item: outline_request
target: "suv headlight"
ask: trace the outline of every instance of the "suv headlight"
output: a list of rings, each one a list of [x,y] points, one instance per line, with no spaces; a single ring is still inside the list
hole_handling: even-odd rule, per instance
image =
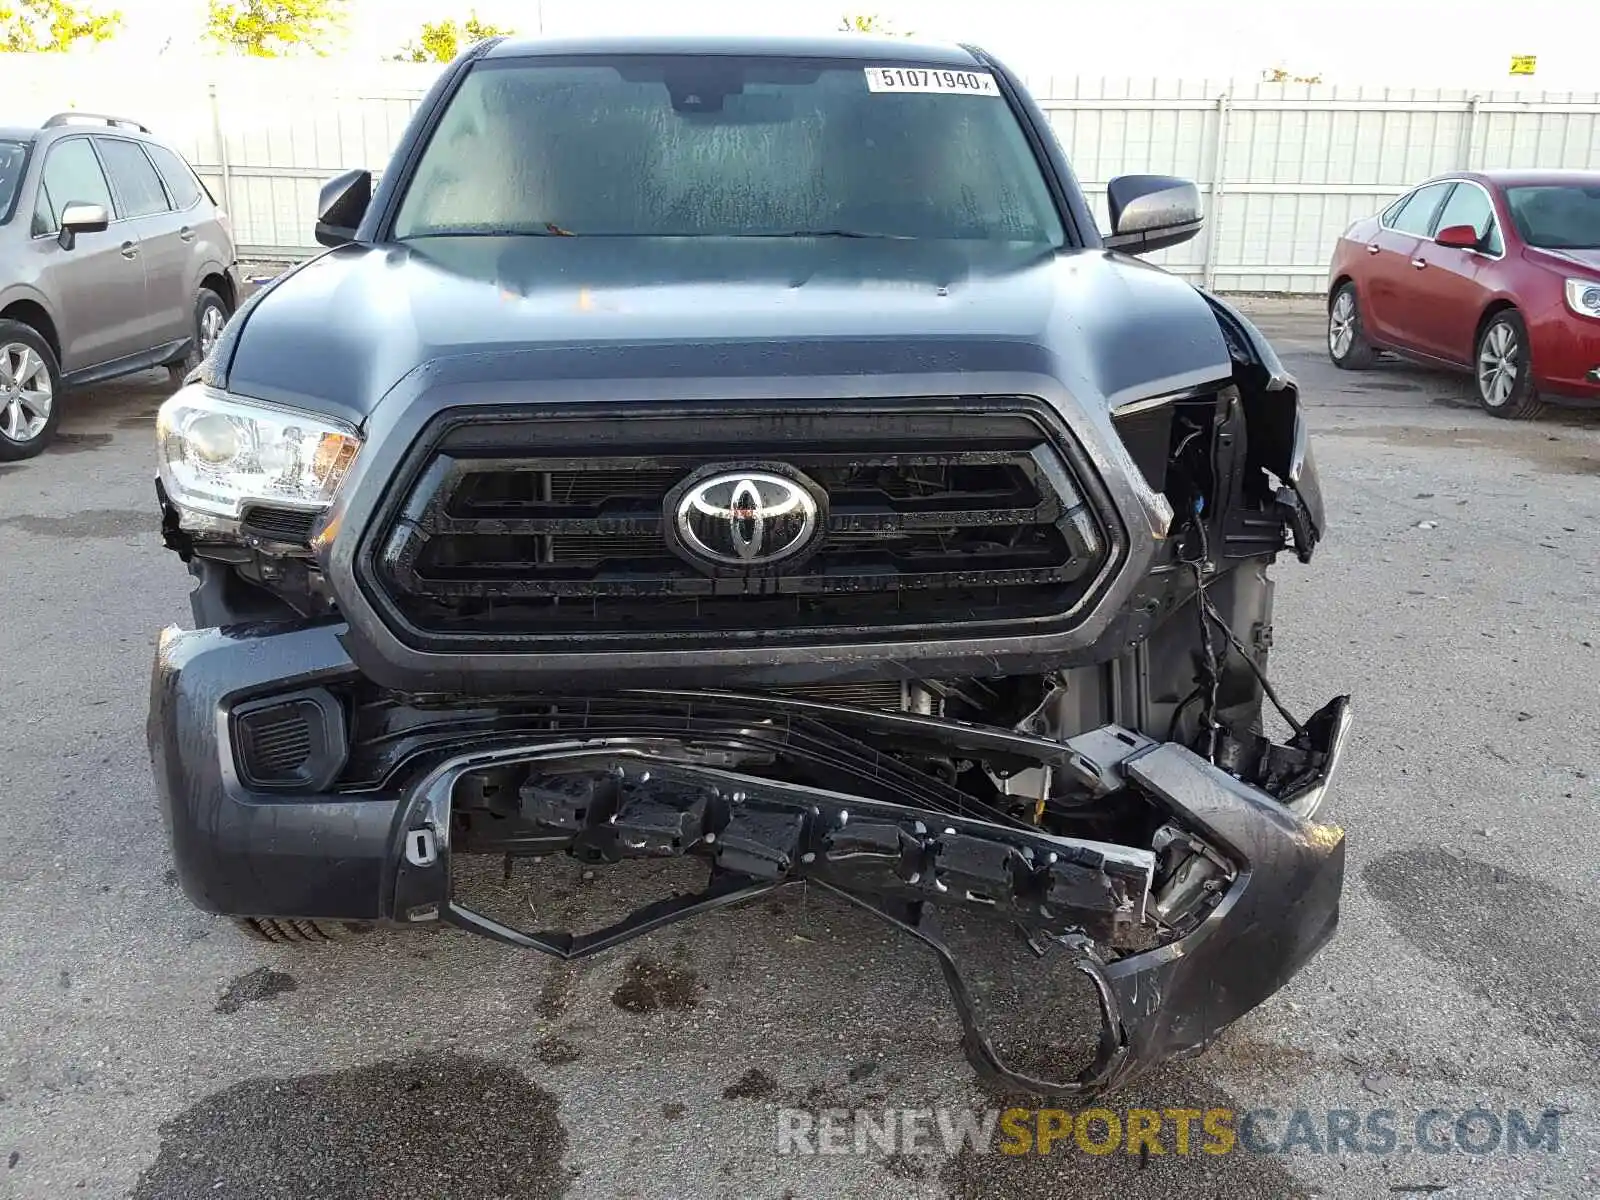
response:
[[[187,527],[219,527],[237,520],[246,505],[264,504],[317,512],[328,508],[362,444],[354,428],[329,418],[229,396],[196,383],[180,391],[161,406],[156,422],[160,477],[169,498],[187,518]]]
[[[1565,280],[1565,293],[1567,306],[1577,314],[1600,319],[1600,280],[1569,278]]]

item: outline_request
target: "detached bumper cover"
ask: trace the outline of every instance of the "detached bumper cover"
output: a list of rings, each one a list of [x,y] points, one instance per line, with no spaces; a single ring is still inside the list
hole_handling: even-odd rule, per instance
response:
[[[1224,853],[1236,869],[1220,902],[1185,936],[1148,951],[1104,962],[1094,946],[1146,921],[1155,856],[1147,849],[1052,836],[1040,830],[743,775],[651,738],[500,739],[433,763],[396,789],[349,794],[251,791],[233,764],[228,715],[236,705],[270,694],[336,684],[357,677],[334,623],[263,637],[246,630],[163,633],[154,670],[149,738],[161,801],[183,888],[205,910],[236,915],[409,922],[437,920],[520,946],[567,958],[593,954],[663,925],[800,881],[828,890],[900,927],[936,951],[962,1020],[968,1057],[983,1074],[1042,1095],[1079,1096],[1106,1090],[1162,1060],[1200,1051],[1234,1020],[1279,989],[1327,941],[1336,926],[1344,857],[1341,831],[1310,821],[1177,745],[1127,737],[1119,761],[1079,762],[1075,768],[1137,789],[1173,823]],[[710,883],[702,893],[650,903],[611,927],[583,934],[515,930],[458,904],[451,883],[451,805],[456,783],[465,773],[506,761],[538,766],[521,799],[546,835],[530,840],[526,853],[570,851],[601,861],[693,853],[710,861]],[[1044,1080],[1021,1075],[1001,1061],[980,1023],[958,963],[938,935],[934,912],[951,904],[988,912],[1057,952],[1068,953],[1097,986],[1103,1021],[1099,1055],[1076,1079]],[[1348,721],[1329,721],[1329,762]],[[984,733],[944,722],[954,740]]]

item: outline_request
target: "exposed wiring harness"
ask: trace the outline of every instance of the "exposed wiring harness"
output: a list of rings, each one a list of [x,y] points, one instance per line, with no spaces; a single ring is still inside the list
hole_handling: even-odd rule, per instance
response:
[[[1224,633],[1230,643],[1261,684],[1264,693],[1288,725],[1300,736],[1306,733],[1305,725],[1291,714],[1256,661],[1225,621],[1208,595],[1202,591],[1199,596],[1203,609]]]
[[[1204,497],[1196,497],[1194,504],[1194,526],[1200,542],[1200,552],[1198,558],[1188,561],[1195,578],[1196,610],[1200,625],[1206,672],[1203,716],[1206,729],[1206,756],[1208,761],[1215,762],[1220,727],[1215,718],[1220,683],[1221,667],[1212,635],[1211,622],[1208,618],[1209,597],[1205,594],[1204,568],[1209,559],[1208,538],[1202,516],[1204,505]]]
[[[1305,725],[1291,714],[1254,658],[1228,624],[1209,595],[1204,571],[1210,557],[1208,533],[1203,518],[1205,500],[1197,495],[1192,506],[1194,528],[1199,544],[1199,555],[1195,558],[1179,558],[1194,573],[1197,616],[1200,622],[1206,675],[1200,686],[1181,703],[1171,719],[1174,731],[1180,718],[1197,696],[1204,696],[1203,719],[1206,731],[1206,758],[1215,763],[1221,728],[1215,718],[1222,666],[1226,653],[1219,657],[1212,633],[1213,624],[1219,629],[1262,686],[1263,692],[1286,723],[1299,735],[1305,734]]]

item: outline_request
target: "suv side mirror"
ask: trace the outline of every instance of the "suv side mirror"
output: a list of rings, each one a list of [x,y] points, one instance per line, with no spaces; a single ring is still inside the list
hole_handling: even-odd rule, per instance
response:
[[[1193,182],[1175,177],[1152,175],[1128,175],[1112,179],[1106,188],[1112,231],[1104,240],[1106,247],[1136,254],[1144,253],[1189,241],[1198,233],[1202,223],[1199,190]]]
[[[1473,226],[1463,224],[1446,227],[1438,231],[1434,239],[1437,245],[1476,251],[1481,245],[1481,240]]]
[[[334,247],[352,242],[371,202],[373,178],[369,170],[359,169],[345,172],[324,184],[320,190],[317,217],[314,230],[315,241],[325,246]]]
[[[103,232],[109,226],[109,216],[104,205],[92,203],[68,202],[62,212],[58,243],[64,251],[73,249],[77,234]]]

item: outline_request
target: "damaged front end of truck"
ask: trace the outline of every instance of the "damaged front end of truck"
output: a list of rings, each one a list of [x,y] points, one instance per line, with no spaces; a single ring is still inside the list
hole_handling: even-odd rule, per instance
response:
[[[966,1053],[977,1070],[1001,1085],[1056,1096],[1099,1093],[1155,1063],[1202,1049],[1225,1026],[1279,988],[1332,933],[1344,857],[1339,833],[1301,818],[1324,786],[1348,712],[1341,698],[1316,715],[1293,756],[1303,763],[1288,802],[1236,778],[1186,747],[1107,726],[1061,741],[911,714],[866,714],[814,702],[696,693],[642,693],[608,701],[556,700],[502,721],[525,724],[514,744],[455,754],[416,788],[404,819],[405,847],[395,879],[395,916],[405,921],[440,921],[514,945],[566,958],[595,953],[678,920],[799,882],[832,894],[912,935],[936,954],[962,1023]],[[1044,958],[1066,955],[1093,982],[1103,1022],[1097,1055],[1075,1079],[1043,1079],[1002,1062],[956,955],[940,934],[938,914],[951,908],[996,924]],[[452,883],[451,858],[461,853],[537,858],[565,852],[594,865],[694,854],[707,868],[704,890],[647,903],[616,924],[583,933],[522,929],[485,914]],[[1021,805],[981,803],[925,765],[930,759],[1051,780]]]
[[[375,414],[336,503],[317,513],[248,506],[236,522],[194,518],[161,485],[167,542],[197,574],[196,631],[164,633],[153,679],[150,742],[181,880],[192,900],[278,940],[318,940],[349,922],[444,924],[564,959],[594,954],[684,919],[800,883],[900,928],[936,954],[961,1019],[967,1056],[986,1077],[1047,1096],[1103,1092],[1162,1060],[1194,1052],[1285,983],[1334,932],[1343,872],[1343,834],[1317,819],[1350,726],[1346,696],[1299,720],[1267,681],[1273,626],[1268,564],[1286,549],[1308,562],[1324,528],[1323,508],[1295,387],[1252,326],[1223,303],[1207,301],[1231,362],[1230,378],[1124,403],[1099,427],[1069,403],[1038,400],[1054,384],[1014,376],[994,381],[981,403],[917,381],[893,401],[809,400],[815,380],[755,405],[686,400],[575,415],[519,385],[513,400],[460,404],[472,387],[438,372],[403,383]],[[937,917],[954,909],[1023,941],[1039,958],[1068,958],[1093,984],[1103,1023],[1095,1059],[1075,1077],[1046,1079],[1003,1062]],[[653,899],[601,929],[554,931],[486,913],[465,887],[467,859],[539,864],[562,854],[625,875],[638,860],[689,859],[704,870],[701,890]],[[820,548],[752,586],[749,570],[692,570],[673,539],[695,533],[683,489],[719,479],[753,506],[765,477],[819,496]],[[1263,701],[1280,711],[1286,734],[1268,736]]]

